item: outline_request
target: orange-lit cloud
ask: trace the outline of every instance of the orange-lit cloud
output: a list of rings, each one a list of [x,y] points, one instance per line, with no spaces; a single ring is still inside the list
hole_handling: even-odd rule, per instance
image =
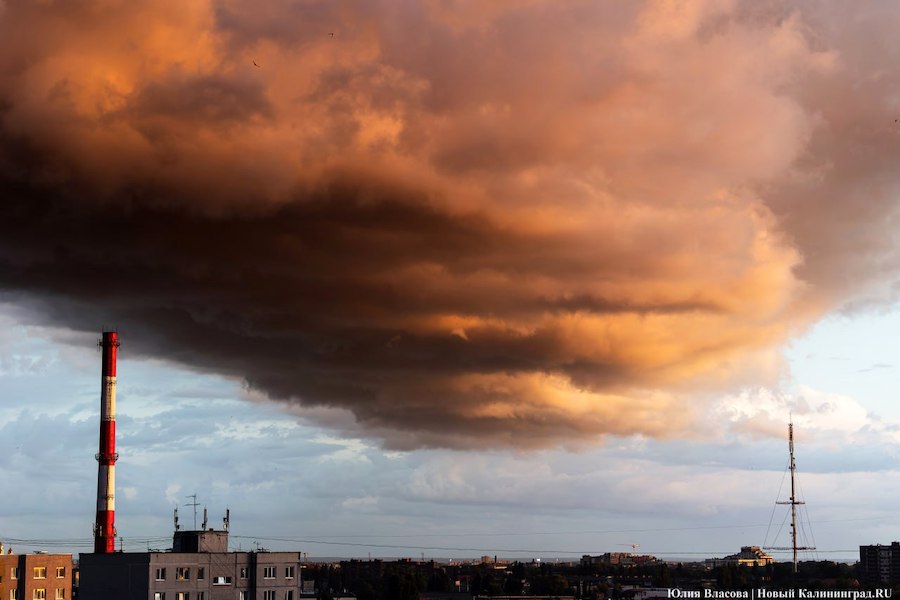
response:
[[[897,270],[896,250],[886,235],[896,214],[896,74],[887,58],[900,50],[885,28],[894,7],[873,8],[849,25],[841,3],[793,7],[751,2],[437,2],[245,1],[192,2],[99,0],[62,3],[7,0],[0,22],[0,287],[29,300],[37,315],[80,330],[118,321],[130,350],[237,377],[276,399],[351,410],[359,426],[397,446],[540,446],[591,441],[604,434],[689,435],[705,396],[778,380],[781,344],[830,309],[890,295]]]

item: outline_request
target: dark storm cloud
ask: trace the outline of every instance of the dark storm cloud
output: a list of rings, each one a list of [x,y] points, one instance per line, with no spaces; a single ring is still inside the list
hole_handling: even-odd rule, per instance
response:
[[[428,318],[436,313],[472,314],[488,303],[499,312],[524,316],[587,310],[610,313],[697,310],[699,306],[629,306],[591,298],[480,298],[476,289],[437,294],[426,288],[411,290],[391,283],[390,274],[422,263],[449,264],[459,277],[480,269],[538,274],[542,248],[551,254],[559,240],[547,240],[540,246],[477,217],[453,218],[413,203],[397,190],[386,190],[362,204],[359,190],[334,185],[315,197],[249,215],[209,217],[175,207],[149,208],[134,205],[123,211],[106,206],[73,207],[72,200],[55,199],[42,192],[7,199],[0,212],[9,234],[5,239],[6,260],[0,261],[0,286],[28,291],[45,299],[48,314],[66,325],[95,313],[122,325],[130,350],[242,377],[275,397],[287,399],[301,394],[311,402],[351,407],[359,418],[415,429],[434,421],[430,402],[461,407],[482,402],[482,396],[446,390],[454,376],[552,369],[578,379],[584,369],[595,384],[625,384],[624,365],[574,362],[563,357],[565,341],[550,327],[526,333],[510,331],[501,326],[483,327],[469,335],[412,330],[404,321]],[[467,416],[452,414],[441,419],[440,428],[466,427]],[[547,429],[556,417],[547,412],[534,427]],[[395,396],[382,406],[386,390]],[[46,231],[56,232],[52,241],[43,237]],[[431,398],[420,407],[417,397]]]
[[[125,117],[139,120],[159,118],[185,121],[194,126],[202,123],[208,126],[224,127],[231,123],[238,123],[260,116],[267,116],[271,112],[262,83],[248,78],[243,81],[215,76],[183,77],[176,73],[161,81],[153,82],[140,90],[128,107],[135,112]]]
[[[830,309],[889,295],[898,268],[889,229],[895,213],[897,139],[890,91],[898,77],[878,59],[898,51],[884,25],[895,8],[880,4],[846,30],[842,4],[772,10],[737,2],[558,3],[448,2],[119,2],[6,2],[0,25],[0,287],[42,319],[87,332],[102,323],[118,323],[129,351],[243,379],[254,389],[297,406],[348,409],[362,429],[394,446],[543,446],[613,434],[686,435],[709,393],[777,380],[781,373],[779,345]]]

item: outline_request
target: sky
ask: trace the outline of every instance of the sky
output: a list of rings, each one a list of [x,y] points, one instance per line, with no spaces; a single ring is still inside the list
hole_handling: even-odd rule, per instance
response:
[[[900,144],[898,8],[892,3],[692,1],[602,2],[592,1],[239,1],[4,0],[0,8],[0,476],[10,485],[0,516],[0,539],[65,548],[90,537],[95,488],[99,361],[94,345],[103,326],[120,331],[117,524],[125,545],[165,547],[174,507],[192,525],[188,496],[196,493],[216,524],[232,508],[234,545],[301,548],[312,556],[571,556],[630,548],[670,556],[719,556],[785,531],[773,501],[785,499],[786,423],[793,417],[811,532],[822,557],[852,558],[858,544],[894,541],[899,415],[889,396],[896,379],[891,340],[898,339],[897,157]]]

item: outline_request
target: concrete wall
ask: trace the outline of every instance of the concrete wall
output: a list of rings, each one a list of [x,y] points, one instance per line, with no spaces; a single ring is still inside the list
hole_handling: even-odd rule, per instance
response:
[[[79,600],[102,600],[114,598],[124,600],[137,599],[144,600],[148,599],[148,577],[150,557],[153,553],[128,553],[92,554],[80,554],[79,559],[80,582],[79,593]]]

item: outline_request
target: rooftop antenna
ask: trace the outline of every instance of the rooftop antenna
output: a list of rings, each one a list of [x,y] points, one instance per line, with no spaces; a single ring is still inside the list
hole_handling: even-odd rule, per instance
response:
[[[796,500],[795,472],[796,468],[794,454],[793,425],[792,420],[789,423],[789,446],[790,462],[791,484],[791,493],[790,500],[786,501],[777,501],[776,504],[791,506],[791,529],[792,547],[770,547],[766,549],[779,550],[792,550],[793,558],[793,565],[792,570],[793,574],[797,574],[798,570],[798,551],[805,550],[815,550],[815,547],[807,546],[797,546],[797,538],[796,507],[806,502]]]
[[[208,507],[204,506],[203,513],[202,530],[206,531],[207,527],[207,521],[208,523],[207,514],[207,508]]]
[[[194,502],[190,503],[186,503],[185,506],[189,506],[193,507],[193,528],[196,532],[197,528],[197,507],[199,504],[197,501],[197,495],[195,492],[194,494],[186,496],[186,498],[192,498]]]

